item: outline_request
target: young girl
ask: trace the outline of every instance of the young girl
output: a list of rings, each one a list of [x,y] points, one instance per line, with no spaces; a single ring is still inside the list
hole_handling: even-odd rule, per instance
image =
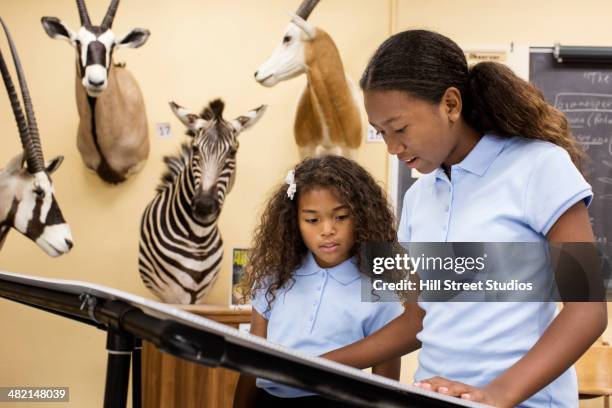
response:
[[[463,52],[453,41],[436,33],[414,29],[394,35],[382,44],[371,59],[360,82],[370,123],[382,134],[390,152],[407,166],[425,174],[406,192],[398,234],[399,242],[468,241],[487,242],[593,242],[587,207],[592,197],[591,188],[579,171],[583,154],[570,133],[564,115],[546,103],[539,91],[498,63],[479,63],[469,70]],[[607,324],[606,303],[566,303],[557,316],[554,303],[409,303],[402,315],[373,335],[351,346],[323,355],[328,358],[358,367],[364,367],[420,349],[415,385],[445,394],[504,407],[578,407],[576,378],[572,365],[603,332]]]
[[[367,171],[353,161],[341,157],[328,156],[303,160],[288,176],[285,184],[281,185],[272,196],[262,216],[260,226],[255,230],[254,244],[249,257],[246,278],[243,284],[253,299],[252,304],[251,333],[291,348],[313,355],[319,355],[355,342],[376,331],[401,314],[403,309],[400,303],[370,303],[361,301],[361,284],[358,266],[360,246],[366,242],[391,242],[395,240],[394,216],[384,193]],[[321,407],[343,405],[323,399],[309,392],[242,375],[238,383],[234,407],[314,406]],[[396,380],[400,377],[400,356],[376,363],[373,372]]]

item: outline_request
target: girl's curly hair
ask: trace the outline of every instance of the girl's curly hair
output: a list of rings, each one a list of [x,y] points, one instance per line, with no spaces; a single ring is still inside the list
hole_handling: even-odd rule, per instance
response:
[[[282,183],[273,193],[261,217],[260,224],[255,230],[253,243],[245,273],[240,285],[240,291],[243,295],[243,300],[247,297],[253,298],[256,292],[265,289],[268,306],[273,302],[277,291],[292,280],[293,273],[303,262],[308,250],[301,236],[298,220],[298,206],[301,195],[309,191],[322,188],[332,190],[340,202],[348,206],[353,222],[355,244],[352,250],[352,255],[356,255],[359,265],[360,249],[363,244],[369,242],[396,242],[395,218],[384,191],[367,171],[354,161],[338,156],[326,156],[317,158],[307,158],[295,167],[294,176],[297,190],[292,200],[287,195],[288,184]]]

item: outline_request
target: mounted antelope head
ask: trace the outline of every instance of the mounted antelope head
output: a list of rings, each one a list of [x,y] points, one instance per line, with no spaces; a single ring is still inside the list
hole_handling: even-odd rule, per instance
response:
[[[77,65],[82,84],[89,96],[97,97],[106,89],[108,82],[108,74],[114,50],[123,47],[138,48],[146,42],[150,34],[148,30],[140,28],[135,28],[121,37],[116,37],[111,30],[114,18],[119,4],[119,0],[112,1],[102,22],[99,26],[92,25],[84,0],[76,0],[80,18],[81,27],[75,32],[59,19],[55,17],[43,17],[41,21],[44,29],[51,38],[64,40],[70,43],[75,49],[77,53]]]
[[[86,166],[96,171],[104,181],[114,184],[125,181],[128,176],[139,171],[144,165],[149,153],[148,127],[143,96],[135,79],[123,64],[115,64],[112,59],[115,49],[125,47],[138,48],[146,42],[150,34],[148,30],[136,27],[124,36],[116,37],[111,29],[119,0],[112,0],[109,8],[100,26],[93,26],[83,0],[76,0],[82,26],[75,32],[56,17],[42,17],[42,26],[50,38],[68,41],[76,49],[76,90],[77,106],[80,119],[77,135],[77,145]]]
[[[291,20],[283,35],[281,43],[277,46],[268,60],[263,63],[255,73],[255,80],[266,87],[271,87],[282,81],[290,79],[305,73],[308,80],[307,86],[300,98],[294,124],[294,135],[302,157],[335,154],[350,156],[353,150],[359,147],[363,136],[359,92],[351,80],[346,77],[339,53],[331,37],[323,30],[308,23],[307,19],[320,0],[304,0]]]
[[[24,116],[20,101],[4,58],[0,50],[0,69],[17,124],[23,148],[23,152],[12,159],[4,169],[0,170],[0,249],[11,227],[16,229],[34,242],[51,256],[57,256],[68,252],[73,246],[71,231],[63,217],[54,195],[54,188],[50,176],[61,164],[63,157],[59,156],[46,164],[44,160],[36,121],[30,96],[20,60],[12,39],[4,22],[0,17],[0,21],[7,36],[19,82],[26,116]]]
[[[255,73],[255,80],[266,87],[271,87],[282,81],[293,78],[307,72],[306,53],[306,44],[314,39],[317,33],[317,29],[306,21],[320,0],[304,0],[295,14],[291,14],[291,21],[285,30],[281,43],[275,48],[272,54],[259,68]]]

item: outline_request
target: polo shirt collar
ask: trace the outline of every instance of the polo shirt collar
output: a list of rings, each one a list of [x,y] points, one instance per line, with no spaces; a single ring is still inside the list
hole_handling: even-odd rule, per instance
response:
[[[311,275],[323,270],[327,271],[330,277],[342,284],[346,285],[358,279],[360,275],[356,263],[356,257],[352,257],[332,268],[321,268],[316,262],[313,253],[309,251],[302,265],[296,270],[295,274],[301,276]]]
[[[484,134],[478,142],[463,160],[459,163],[452,166],[453,167],[457,167],[479,176],[483,176],[496,158],[502,151],[509,139],[508,137],[503,137],[491,134]],[[443,169],[439,168],[435,170],[435,176],[434,180],[439,179],[447,179]]]

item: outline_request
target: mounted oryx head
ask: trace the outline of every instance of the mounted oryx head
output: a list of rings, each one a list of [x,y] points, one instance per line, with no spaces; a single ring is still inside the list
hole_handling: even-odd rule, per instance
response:
[[[293,78],[307,71],[307,63],[305,53],[305,43],[313,40],[317,34],[317,29],[306,21],[319,0],[304,0],[298,9],[296,13],[291,15],[291,20],[284,33],[281,43],[277,46],[268,60],[263,63],[255,73],[255,79],[264,86],[271,87],[281,81]]]
[[[60,39],[68,41],[77,50],[77,64],[82,83],[88,95],[92,97],[97,97],[106,89],[112,56],[115,49],[123,47],[138,48],[146,42],[150,34],[148,30],[140,28],[135,28],[122,37],[116,37],[111,29],[119,0],[113,0],[100,26],[92,25],[85,5],[84,0],[77,0],[81,24],[80,28],[76,33],[56,17],[42,17],[42,24],[47,34],[54,39]]]
[[[20,86],[26,115],[24,116],[20,101],[4,58],[0,50],[0,69],[9,97],[19,132],[24,152],[13,158],[5,168],[0,170],[0,249],[10,228],[14,228],[35,242],[51,256],[57,256],[69,251],[73,245],[70,228],[64,219],[54,196],[54,188],[50,176],[60,165],[64,158],[60,156],[45,164],[32,104],[22,67],[15,47],[9,32],[1,18],[0,20],[9,43]]]
[[[201,115],[195,114],[173,102],[170,105],[174,113],[189,130],[188,134],[193,137],[189,164],[193,182],[190,193],[192,213],[195,219],[201,222],[208,223],[217,218],[223,205],[225,196],[230,192],[235,180],[236,155],[239,144],[237,137],[244,130],[254,125],[265,112],[266,106],[262,105],[255,109],[230,121],[225,120],[222,116],[224,108],[224,102],[218,99],[211,102]]]
[[[110,29],[120,0],[112,0],[109,8],[100,26],[92,25],[83,0],[76,0],[82,26],[76,33],[55,17],[42,17],[42,26],[51,38],[66,40],[76,48],[76,94],[77,110],[80,118],[77,130],[77,146],[85,165],[96,172],[104,181],[113,184],[124,182],[129,176],[138,172],[143,168],[150,150],[146,112],[143,95],[133,75],[125,68],[125,64],[114,64],[113,53],[117,47],[139,47],[144,44],[150,34],[148,30],[136,28],[118,39]]]

